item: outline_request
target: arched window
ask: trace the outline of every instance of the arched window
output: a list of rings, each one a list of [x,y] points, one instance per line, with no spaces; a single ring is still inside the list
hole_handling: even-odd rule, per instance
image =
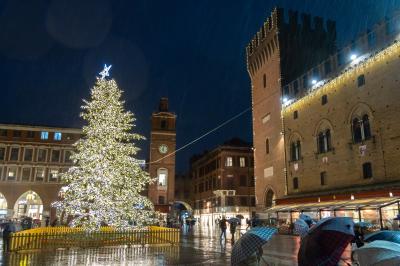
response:
[[[363,117],[362,122],[363,122],[362,129],[364,137],[364,139],[369,139],[371,136],[370,124],[368,115],[366,113]]]
[[[300,160],[301,156],[301,144],[300,140],[296,140],[291,143],[291,161],[296,161]]]
[[[164,168],[159,168],[157,171],[158,188],[159,187],[165,187],[167,186],[168,176],[168,169]]]
[[[265,196],[265,207],[268,208],[272,208],[270,207],[274,206],[275,201],[275,197],[274,192],[270,189],[268,189]]]
[[[298,179],[299,178],[295,177],[293,179],[293,189],[298,189],[299,188],[299,184]]]
[[[265,142],[265,146],[266,154],[269,154],[270,150],[269,149],[269,138],[266,138]]]
[[[358,143],[371,138],[371,131],[369,118],[370,117],[366,114],[362,116],[362,119],[357,118],[357,117],[352,120],[352,134],[354,143]]]
[[[331,136],[330,129],[325,129],[327,130],[320,131],[317,137],[317,145],[318,153],[325,153],[331,150],[332,150],[331,140]]]

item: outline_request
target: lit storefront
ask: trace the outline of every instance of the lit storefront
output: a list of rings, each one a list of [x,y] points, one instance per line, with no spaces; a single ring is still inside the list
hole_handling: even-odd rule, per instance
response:
[[[194,210],[194,218],[198,220],[200,224],[205,225],[214,226],[217,220],[222,218],[223,216],[227,219],[234,217],[243,217],[241,220],[241,225],[246,226],[246,219],[250,219],[252,213],[256,209],[253,207],[249,207],[229,206],[227,207],[216,207],[201,209]]]
[[[313,203],[297,204],[278,205],[266,210],[266,213],[270,219],[276,219],[276,223],[282,232],[288,232],[291,224],[295,222],[301,212],[302,213],[306,214],[317,220],[327,217],[351,217],[356,222],[366,222],[372,225],[371,230],[388,229],[392,229],[393,220],[400,212],[400,198],[386,197],[377,197],[373,198],[346,201],[340,200],[329,201]]]

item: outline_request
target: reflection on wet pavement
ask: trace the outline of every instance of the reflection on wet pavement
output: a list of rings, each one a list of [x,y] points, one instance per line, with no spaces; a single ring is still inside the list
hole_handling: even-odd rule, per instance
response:
[[[2,258],[2,265],[66,265],[70,266],[75,265],[170,265],[230,265],[230,255],[232,247],[230,232],[227,232],[227,241],[219,239],[220,230],[209,227],[197,226],[191,229],[185,228],[182,229],[181,243],[179,246],[125,247],[127,246],[80,249],[59,250],[44,252],[36,252],[10,253]],[[283,235],[275,235],[272,240],[263,247],[264,252],[263,259],[267,261],[269,266],[297,265],[297,252],[300,244],[299,237]],[[347,250],[344,257],[347,261],[350,256],[350,250]],[[234,237],[239,239],[239,232]]]

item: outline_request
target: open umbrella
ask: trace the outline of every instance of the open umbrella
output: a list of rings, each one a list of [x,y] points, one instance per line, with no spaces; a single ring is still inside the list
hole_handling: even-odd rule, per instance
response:
[[[239,214],[235,216],[237,217],[235,218],[244,219],[244,216],[240,214]]]
[[[302,238],[306,236],[309,230],[309,226],[305,221],[301,219],[297,219],[295,223],[294,224],[294,229],[295,233],[296,233]]]
[[[257,227],[248,231],[236,241],[232,249],[231,260],[231,265],[238,265],[242,262],[247,259],[263,245],[277,232],[277,228],[263,227]]]
[[[240,223],[240,219],[235,217],[233,217],[227,220],[229,221],[227,222],[232,223]]]
[[[367,242],[371,242],[377,240],[383,240],[392,242],[400,244],[400,231],[392,231],[386,230],[384,231],[379,231],[369,234],[364,237],[364,241]]]
[[[348,217],[329,217],[321,220],[309,230],[306,236],[302,239],[298,255],[298,266],[336,266],[345,249],[354,237],[354,224],[352,219]]]
[[[358,226],[362,228],[372,227],[372,224],[367,222],[359,222],[355,223],[355,226]]]
[[[388,266],[393,265],[400,265],[400,244],[382,240],[377,240],[363,246],[363,247],[356,249],[353,253],[353,258],[355,263],[358,263],[359,266],[364,266],[375,265],[373,266],[384,265]]]

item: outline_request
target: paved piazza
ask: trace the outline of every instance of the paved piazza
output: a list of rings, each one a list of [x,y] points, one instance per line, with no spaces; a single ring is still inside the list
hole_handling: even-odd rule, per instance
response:
[[[232,246],[230,234],[228,232],[228,241],[221,243],[219,239],[219,230],[208,227],[203,227],[197,226],[190,230],[183,228],[180,246],[168,247],[170,246],[146,247],[113,247],[86,249],[80,249],[60,250],[49,252],[12,253],[2,257],[2,265],[66,265],[70,266],[77,265],[157,265],[230,265],[230,255]],[[299,237],[283,235],[276,235],[272,240],[263,247],[264,251],[264,259],[268,262],[260,265],[276,266],[281,265],[297,265],[296,260],[296,256],[299,246]],[[350,254],[348,249],[344,256],[344,260],[348,260]]]

